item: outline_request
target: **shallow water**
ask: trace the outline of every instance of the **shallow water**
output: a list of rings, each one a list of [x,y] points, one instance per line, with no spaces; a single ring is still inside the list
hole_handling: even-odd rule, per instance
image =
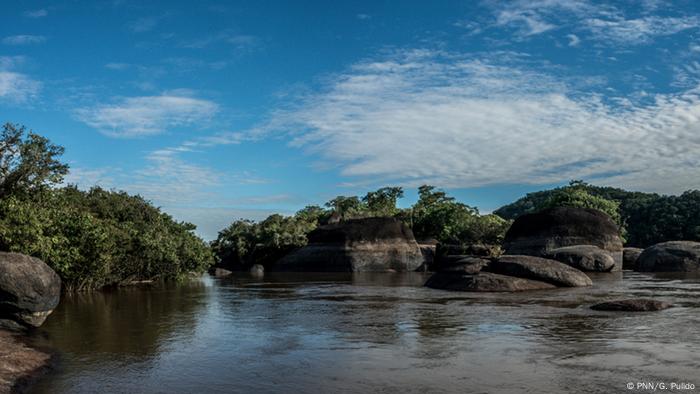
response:
[[[185,284],[162,287],[125,289],[66,297],[35,336],[36,344],[56,349],[60,355],[57,369],[32,388],[35,393],[227,393],[231,392],[278,393],[369,393],[462,393],[625,392],[627,382],[689,382],[700,388],[700,281],[697,277],[653,276],[627,272],[594,276],[594,287],[506,294],[456,293],[423,288],[424,274],[371,274],[341,275],[279,274],[257,279],[248,276],[220,279],[204,278]],[[603,300],[628,297],[651,297],[672,302],[676,307],[665,311],[646,313],[594,312],[588,306]]]

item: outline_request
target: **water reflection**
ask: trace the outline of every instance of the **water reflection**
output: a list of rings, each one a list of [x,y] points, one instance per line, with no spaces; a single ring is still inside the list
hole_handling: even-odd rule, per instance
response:
[[[691,382],[700,360],[694,349],[700,338],[696,296],[700,286],[698,279],[627,273],[594,276],[594,287],[507,294],[455,293],[424,288],[425,274],[266,274],[263,278],[244,275],[165,288],[123,290],[115,293],[94,293],[66,299],[42,329],[44,343],[60,350],[65,361],[59,371],[34,388],[37,393],[56,393],[105,391],[128,392],[250,392],[267,393],[298,392],[545,392],[618,392],[626,382],[651,377]],[[631,296],[658,297],[680,306],[659,313],[621,314],[591,311],[588,306],[602,300]]]

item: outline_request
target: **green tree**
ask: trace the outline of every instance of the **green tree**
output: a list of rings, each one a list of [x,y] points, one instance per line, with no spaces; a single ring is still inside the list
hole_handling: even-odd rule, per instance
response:
[[[372,192],[368,192],[362,199],[362,201],[366,207],[370,215],[382,217],[392,217],[399,213],[399,210],[396,206],[398,199],[402,198],[404,194],[402,187],[384,187]]]
[[[64,148],[53,144],[46,138],[31,132],[27,132],[25,127],[6,123],[3,127],[0,136],[0,198],[16,192],[29,191],[45,186],[58,184],[62,182],[63,178],[68,172],[68,166],[58,160],[64,152]]]

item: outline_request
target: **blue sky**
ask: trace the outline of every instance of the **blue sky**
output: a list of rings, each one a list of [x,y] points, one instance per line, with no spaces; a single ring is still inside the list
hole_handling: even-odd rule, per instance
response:
[[[444,188],[463,201],[488,212],[529,192],[579,179],[637,190],[674,194],[700,186],[700,3],[693,1],[637,1],[597,2],[585,0],[481,1],[347,1],[140,2],[139,1],[4,2],[0,7],[0,121],[22,124],[66,147],[65,159],[73,167],[68,181],[86,187],[95,184],[141,194],[180,220],[195,222],[207,240],[236,217],[260,219],[273,212],[291,213],[307,204],[320,204],[337,195],[358,195],[388,184],[407,188],[403,206],[415,201],[415,187],[425,183]]]

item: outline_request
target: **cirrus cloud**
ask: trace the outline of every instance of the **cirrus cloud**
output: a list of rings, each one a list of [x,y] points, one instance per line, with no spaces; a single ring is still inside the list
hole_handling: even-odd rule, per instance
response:
[[[210,119],[218,110],[217,104],[207,100],[184,96],[168,94],[157,96],[149,96],[133,97],[122,99],[112,104],[104,104],[91,107],[76,109],[75,114],[78,119],[90,126],[109,136],[129,138],[161,134],[169,128],[193,124]]]

